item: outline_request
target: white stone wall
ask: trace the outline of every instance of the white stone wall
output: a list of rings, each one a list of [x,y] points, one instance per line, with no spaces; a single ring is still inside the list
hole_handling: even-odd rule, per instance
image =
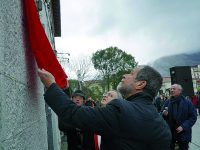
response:
[[[22,0],[0,0],[0,150],[48,150],[47,137],[47,130],[46,119],[45,106],[43,98],[43,87],[39,80],[37,76],[36,64],[32,55],[26,44],[27,40],[23,35],[22,12],[22,6],[21,4]]]

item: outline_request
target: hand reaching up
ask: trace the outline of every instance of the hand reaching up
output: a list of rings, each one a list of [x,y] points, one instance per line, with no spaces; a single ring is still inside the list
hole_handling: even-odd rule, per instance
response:
[[[53,75],[49,72],[44,69],[38,69],[38,74],[42,82],[46,88],[49,88],[52,83],[55,83],[55,79]]]

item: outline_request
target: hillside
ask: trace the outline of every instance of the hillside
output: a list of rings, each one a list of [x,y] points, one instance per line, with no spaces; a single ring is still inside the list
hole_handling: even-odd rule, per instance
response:
[[[173,55],[162,57],[158,59],[151,63],[149,64],[158,70],[164,78],[165,77],[169,77],[170,75],[169,68],[177,66],[194,66],[200,64],[200,49],[199,52],[197,52],[189,54],[181,54]]]

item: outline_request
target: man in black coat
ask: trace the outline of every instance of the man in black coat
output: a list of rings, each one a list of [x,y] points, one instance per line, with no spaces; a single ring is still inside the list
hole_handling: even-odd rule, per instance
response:
[[[188,150],[189,148],[189,142],[191,142],[192,134],[192,127],[195,123],[197,119],[197,114],[195,109],[191,101],[185,98],[182,94],[182,86],[178,84],[173,84],[171,87],[170,91],[171,93],[171,98],[167,101],[165,103],[162,112],[163,116],[167,122],[170,128],[172,133],[172,137],[171,150],[174,150],[175,146],[175,143],[177,143],[179,147],[180,150]]]
[[[64,122],[78,128],[83,129],[90,130],[94,132],[102,137],[101,150],[169,150],[170,146],[171,138],[171,133],[168,126],[162,117],[158,113],[155,107],[152,103],[153,99],[162,85],[162,77],[157,71],[152,68],[148,66],[142,66],[144,67],[134,69],[130,74],[123,75],[122,80],[117,88],[126,99],[127,100],[117,99],[113,100],[104,107],[100,108],[93,108],[85,106],[79,106],[75,105],[61,89],[56,85],[54,77],[50,73],[43,69],[38,71],[39,76],[44,85],[48,89],[44,95],[45,100],[48,104]]]
[[[78,128],[71,127],[69,126],[64,122],[60,119],[59,120],[59,129],[64,132],[64,133],[67,137],[67,140],[68,150],[95,150],[94,135],[94,133],[89,130],[85,131],[86,130],[81,130]],[[81,106],[85,104],[84,103],[86,99],[86,97],[83,91],[79,90],[76,90],[72,95],[72,100],[77,106]],[[65,91],[64,92],[67,94]]]

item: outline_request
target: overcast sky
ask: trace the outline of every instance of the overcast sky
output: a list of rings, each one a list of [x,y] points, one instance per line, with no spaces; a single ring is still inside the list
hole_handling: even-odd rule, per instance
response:
[[[190,52],[200,50],[200,0],[60,0],[61,4],[61,20],[62,36],[56,39],[56,49],[60,52],[68,52],[71,54],[70,59],[73,59],[74,56],[79,57],[84,55],[90,55],[98,50],[107,48],[111,46],[116,46],[120,49],[135,57],[136,61],[141,65],[152,61],[162,56],[181,53],[190,53]]]

